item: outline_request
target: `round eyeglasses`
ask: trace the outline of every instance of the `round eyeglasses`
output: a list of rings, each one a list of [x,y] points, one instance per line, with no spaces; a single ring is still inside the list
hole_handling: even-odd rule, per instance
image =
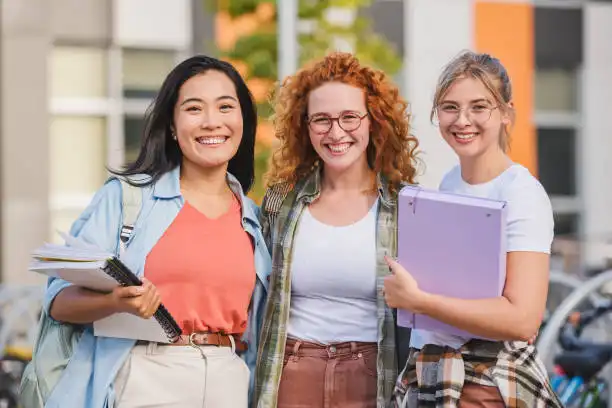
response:
[[[461,112],[466,111],[466,116],[469,121],[473,123],[483,124],[489,120],[493,110],[498,108],[498,106],[493,106],[482,104],[477,104],[462,108],[453,103],[443,103],[436,108],[436,114],[439,124],[451,124],[456,122],[460,118]]]
[[[308,125],[312,131],[318,134],[324,134],[331,131],[334,121],[336,121],[341,129],[347,132],[351,132],[357,130],[360,126],[362,121],[369,113],[362,114],[354,111],[343,111],[336,117],[332,117],[331,115],[324,113],[317,113],[308,118]]]

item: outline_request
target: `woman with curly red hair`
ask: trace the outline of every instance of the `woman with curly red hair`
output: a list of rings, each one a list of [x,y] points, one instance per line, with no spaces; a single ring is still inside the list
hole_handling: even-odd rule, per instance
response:
[[[268,189],[262,205],[262,228],[273,257],[273,268],[259,349],[255,400],[259,408],[326,407],[385,407],[389,404],[397,376],[396,331],[392,310],[386,305],[382,292],[384,277],[390,273],[383,257],[396,253],[396,197],[402,183],[414,183],[418,141],[411,134],[407,104],[385,74],[362,65],[352,54],[333,53],[307,68],[285,79],[276,96],[274,122],[279,145],[273,155],[267,179]]]

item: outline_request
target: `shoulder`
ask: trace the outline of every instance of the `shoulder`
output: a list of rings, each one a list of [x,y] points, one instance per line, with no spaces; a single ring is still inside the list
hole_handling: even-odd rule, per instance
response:
[[[121,212],[122,187],[119,179],[111,176],[105,183],[94,195],[89,204],[81,213],[73,223],[70,230],[72,236],[78,236],[86,225],[95,225],[99,227],[113,224],[114,220],[118,220]]]
[[[551,202],[545,190],[539,181],[525,168],[521,166],[514,166],[501,187],[502,198],[507,202],[507,219],[508,251],[531,251],[549,253],[554,234],[554,222]]]
[[[142,174],[125,175],[115,174],[112,175],[108,178],[106,183],[113,181],[120,182],[118,181],[123,181],[135,186],[144,187],[151,186],[154,182],[153,177],[147,174],[142,173]]]
[[[105,203],[120,203],[123,188],[120,179],[116,177],[110,177],[104,184],[96,193],[93,198],[90,205],[99,205]]]
[[[537,209],[533,207],[542,207],[546,210],[551,209],[551,205],[549,197],[543,186],[537,178],[532,175],[528,169],[520,165],[514,165],[509,171],[506,180],[502,180],[502,195],[505,200],[521,207]]]
[[[461,170],[459,165],[456,165],[447,172],[443,177],[440,183],[439,188],[441,190],[448,190],[455,186],[461,178]]]
[[[243,211],[247,214],[248,214],[252,215],[254,219],[258,219],[260,211],[260,207],[256,204],[254,200],[249,197],[245,195],[241,196],[242,202]]]

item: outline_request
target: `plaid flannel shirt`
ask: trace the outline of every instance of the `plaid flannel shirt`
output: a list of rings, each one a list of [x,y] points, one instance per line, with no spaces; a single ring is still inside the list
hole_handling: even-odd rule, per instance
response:
[[[291,293],[290,266],[296,227],[305,207],[320,195],[320,173],[317,169],[304,179],[298,182],[293,190],[288,184],[278,184],[267,191],[262,204],[262,227],[267,244],[272,253],[272,270],[267,303],[261,334],[256,374],[255,403],[257,408],[276,408],[286,342]],[[385,254],[395,256],[397,228],[396,219],[396,195],[391,194],[383,177],[378,176],[378,190],[380,202],[377,217],[377,234],[376,238],[377,268],[378,351],[377,372],[378,376],[377,397],[377,408],[389,407],[398,372],[395,344],[395,325],[392,310],[387,307],[382,292],[385,277],[390,273],[384,259]]]
[[[552,389],[544,366],[537,356],[535,347],[523,342],[495,342],[480,340],[472,340],[457,350],[450,347],[427,345],[421,350],[411,349],[409,358],[405,367],[398,379],[393,398],[393,408],[456,408],[459,403],[464,382],[470,382],[482,385],[497,387],[507,408],[564,408]]]

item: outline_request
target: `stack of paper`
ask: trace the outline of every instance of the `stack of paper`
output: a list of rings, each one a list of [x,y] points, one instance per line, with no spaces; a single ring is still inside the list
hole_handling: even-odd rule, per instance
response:
[[[29,270],[46,275],[50,277],[59,278],[88,289],[104,292],[110,292],[120,284],[105,272],[109,260],[113,258],[112,254],[105,253],[96,249],[87,249],[50,244],[46,244],[41,247],[33,251]]]
[[[119,260],[113,254],[107,253],[94,246],[87,244],[68,236],[64,236],[69,246],[46,244],[33,251],[29,270],[55,278],[60,278],[77,286],[96,291],[108,293],[118,286],[137,286],[142,285],[142,281]],[[177,338],[181,333],[181,329],[164,306],[160,305],[153,318],[149,319],[144,319],[128,313],[117,313],[100,320],[94,322],[94,334],[98,336],[124,338],[160,342],[169,342]]]

